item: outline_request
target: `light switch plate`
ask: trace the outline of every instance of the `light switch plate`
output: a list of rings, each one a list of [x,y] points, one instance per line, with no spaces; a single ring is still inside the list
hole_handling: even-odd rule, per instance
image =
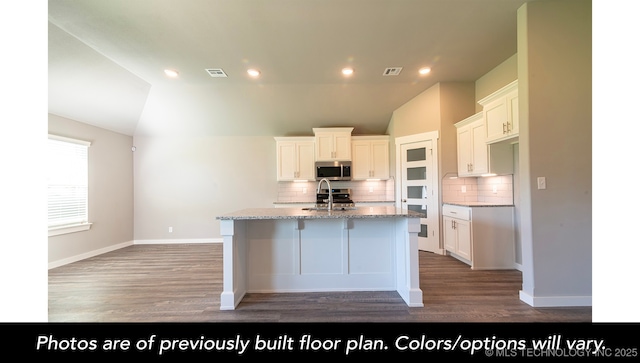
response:
[[[538,189],[546,189],[546,178],[544,177],[538,177],[537,180],[537,185]]]

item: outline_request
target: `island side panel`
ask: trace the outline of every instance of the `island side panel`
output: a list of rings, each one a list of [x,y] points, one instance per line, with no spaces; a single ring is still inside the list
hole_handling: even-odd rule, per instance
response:
[[[393,218],[371,219],[308,219],[302,220],[282,219],[249,221],[247,232],[248,261],[247,292],[349,291],[373,291],[380,290],[391,291],[395,290],[395,226]]]
[[[419,281],[419,271],[418,234],[420,230],[420,218],[396,218],[396,261],[397,271],[396,276],[397,290],[409,307],[423,307],[423,296]]]
[[[223,290],[220,300],[220,310],[234,310],[247,292],[246,282],[246,265],[247,261],[246,246],[246,221],[240,220],[220,220],[221,233],[223,238]]]

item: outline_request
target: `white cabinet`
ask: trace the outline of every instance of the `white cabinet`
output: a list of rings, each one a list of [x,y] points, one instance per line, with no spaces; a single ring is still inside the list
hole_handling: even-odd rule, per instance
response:
[[[513,173],[513,148],[511,144],[507,142],[487,144],[485,134],[485,121],[483,117],[483,113],[480,112],[472,116],[455,124],[457,131],[457,162],[458,176],[463,177],[473,177],[492,174],[501,175]]]
[[[491,143],[511,139],[518,137],[519,133],[518,93],[517,80],[511,83],[477,102],[483,106],[483,115],[485,119],[486,131],[486,142]]]
[[[485,128],[483,114],[480,112],[470,117],[455,124],[457,131],[457,150],[458,176],[464,177],[469,176],[477,176],[483,174],[488,173],[488,148],[485,139]]]
[[[465,262],[469,263],[472,259],[471,252],[471,236],[470,221],[466,219],[453,218],[445,215],[443,216],[444,234],[444,242],[446,250],[457,255],[466,260]]]
[[[379,136],[354,136],[351,141],[352,149],[352,180],[379,179],[389,179],[389,138],[386,134]]]
[[[276,137],[277,153],[277,181],[306,180],[315,180],[314,137]]]
[[[515,237],[513,223],[513,206],[465,206],[444,204],[442,211],[443,216],[444,246],[450,255],[470,265],[472,269],[515,269]]]
[[[320,161],[351,160],[351,134],[354,128],[312,128],[315,136],[315,160]]]

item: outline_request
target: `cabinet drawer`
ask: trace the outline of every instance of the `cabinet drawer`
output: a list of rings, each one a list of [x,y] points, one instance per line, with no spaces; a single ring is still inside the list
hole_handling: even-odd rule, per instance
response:
[[[468,207],[451,205],[445,204],[442,210],[443,216],[448,216],[454,218],[465,220],[470,220],[470,208]]]

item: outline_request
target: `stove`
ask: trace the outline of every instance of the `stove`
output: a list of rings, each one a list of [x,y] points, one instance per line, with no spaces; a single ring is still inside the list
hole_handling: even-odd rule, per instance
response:
[[[332,188],[331,192],[333,199],[333,208],[351,208],[355,207],[355,204],[351,198],[351,189],[336,189]],[[328,208],[329,189],[320,189],[320,192],[316,194],[316,207],[321,208]]]

